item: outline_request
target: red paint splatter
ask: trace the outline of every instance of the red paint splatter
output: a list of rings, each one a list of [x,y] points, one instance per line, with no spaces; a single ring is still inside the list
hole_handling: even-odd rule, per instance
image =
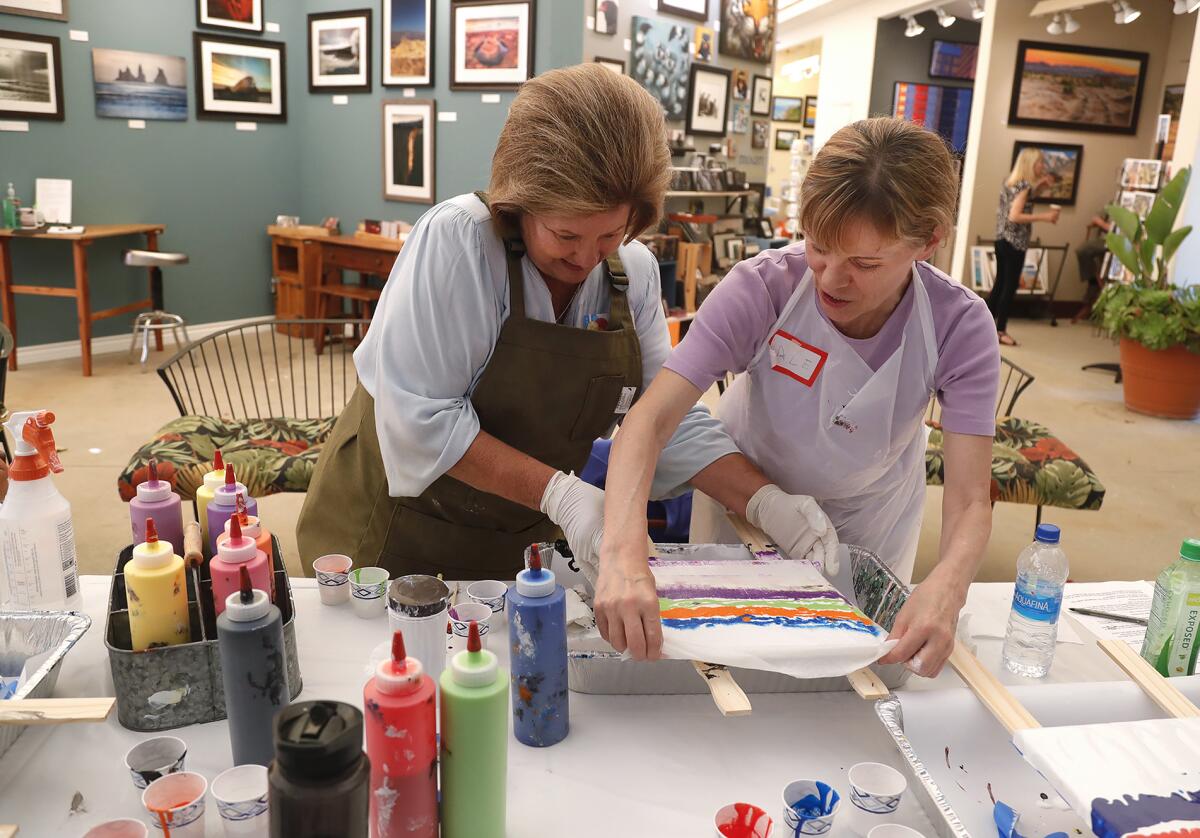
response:
[[[764,838],[770,833],[772,826],[772,819],[759,807],[744,803],[734,803],[734,820],[718,824],[717,831],[726,838]]]
[[[527,686],[521,683],[518,688],[520,699],[527,704],[531,704],[533,695]]]
[[[996,801],[990,781],[987,785],[987,790],[992,803],[995,805]]]

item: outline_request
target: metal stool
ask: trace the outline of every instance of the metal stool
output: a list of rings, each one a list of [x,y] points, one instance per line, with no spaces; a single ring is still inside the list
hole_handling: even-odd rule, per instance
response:
[[[156,341],[161,349],[161,332],[170,329],[179,349],[190,343],[186,329],[186,322],[181,316],[164,311],[162,267],[186,264],[189,260],[188,255],[181,253],[131,249],[124,251],[123,259],[125,266],[150,267],[153,311],[138,314],[133,324],[130,351],[128,362],[132,363],[139,335],[141,335],[141,363],[144,371],[149,352],[149,338],[152,331],[156,333]],[[184,338],[181,342],[179,335],[180,330]]]

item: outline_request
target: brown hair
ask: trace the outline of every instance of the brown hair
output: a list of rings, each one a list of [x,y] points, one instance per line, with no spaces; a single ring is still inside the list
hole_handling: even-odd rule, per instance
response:
[[[519,216],[524,213],[576,216],[608,211],[628,202],[631,211],[626,231],[627,241],[658,222],[672,175],[662,108],[654,98],[629,77],[619,76],[596,62],[548,71],[525,83],[514,100],[498,140],[492,163],[489,196],[493,214]]]
[[[870,223],[882,234],[916,245],[927,245],[936,233],[947,237],[955,225],[959,183],[951,153],[942,137],[910,121],[887,116],[857,121],[838,130],[819,151],[801,185],[800,228],[822,246],[841,250],[847,229],[855,220]]]

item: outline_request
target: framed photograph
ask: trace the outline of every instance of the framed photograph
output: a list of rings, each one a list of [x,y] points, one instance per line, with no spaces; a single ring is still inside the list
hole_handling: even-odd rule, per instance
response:
[[[731,81],[731,72],[724,68],[692,64],[690,74],[689,89],[690,93],[685,130],[688,135],[722,137],[726,136],[726,122],[729,111],[729,97]]]
[[[709,27],[697,26],[695,30],[692,56],[695,61],[710,63],[714,57],[716,43],[714,31]]]
[[[774,149],[780,151],[790,151],[792,147],[793,142],[800,138],[800,131],[789,129],[776,129]]]
[[[753,120],[751,128],[751,149],[766,149],[769,131],[770,122],[763,120]]]
[[[64,113],[60,39],[56,37],[0,30],[0,117],[22,119],[64,120]]]
[[[3,13],[63,21],[68,21],[67,0],[3,0],[0,4],[0,13]]]
[[[384,200],[431,204],[435,203],[435,137],[436,105],[433,100],[405,99],[383,101],[383,134]]]
[[[1141,190],[1156,190],[1159,183],[1162,165],[1162,161],[1155,159],[1148,159],[1126,158],[1123,164],[1120,184],[1124,189]]]
[[[776,96],[771,99],[771,117],[773,121],[802,123],[804,119],[805,105],[804,97],[796,97]]]
[[[594,31],[600,34],[611,36],[616,34],[617,30],[619,10],[619,0],[594,0]]]
[[[184,57],[97,48],[92,50],[93,81],[96,115],[100,117],[185,121],[188,116],[187,68]]]
[[[712,241],[712,252],[718,267],[725,268],[730,267],[730,263],[728,247],[729,243],[735,239],[737,234],[730,232],[723,232],[721,233],[714,233]]]
[[[748,71],[743,69],[733,69],[733,81],[732,98],[736,100],[745,100],[749,97],[750,79],[750,75]]]
[[[1018,44],[1017,62],[1007,124],[1073,130],[1127,134],[1136,133],[1149,56],[1147,53],[1021,40]]]
[[[232,29],[262,33],[264,29],[263,8],[263,0],[194,0],[197,4],[197,25],[201,27]]]
[[[1124,208],[1132,210],[1138,217],[1144,220],[1153,204],[1156,196],[1154,192],[1135,190],[1123,190],[1120,194],[1119,205]]]
[[[960,154],[965,152],[973,92],[972,88],[943,86],[909,82],[895,82],[892,115],[914,121],[938,133],[945,138],[955,152]]]
[[[805,155],[812,156],[814,152],[814,134],[806,134],[802,136],[803,144],[803,148]]]
[[[771,116],[771,98],[773,82],[770,77],[756,74],[753,78],[753,83],[751,103],[751,111],[754,116]]]
[[[631,76],[658,100],[664,109],[666,119],[670,121],[684,119],[688,104],[689,69],[691,65],[689,46],[692,42],[691,26],[653,18],[634,16],[631,25],[632,33]]]
[[[1047,172],[1055,181],[1053,186],[1037,195],[1037,201],[1055,203],[1065,206],[1072,206],[1076,204],[1080,170],[1084,147],[1080,145],[1067,145],[1018,140],[1014,144],[1012,159],[1014,163],[1021,151],[1027,148],[1035,148],[1041,151]]]
[[[719,0],[720,39],[719,50],[722,55],[767,64],[771,63],[776,39],[776,0],[756,0],[750,3],[743,0]]]
[[[433,84],[434,0],[383,0],[382,42],[383,52],[381,85],[386,86],[425,86]]]
[[[774,231],[772,228],[770,220],[764,218],[759,220],[759,230],[760,234],[763,238],[770,239],[774,239]]]
[[[372,87],[371,74],[371,34],[372,12],[368,9],[308,15],[309,92],[370,92]]]
[[[193,32],[197,119],[249,120],[286,122],[286,46],[284,42],[213,37]]]
[[[731,264],[735,264],[743,259],[746,244],[744,238],[736,237],[729,240],[726,244],[726,254]]]
[[[933,39],[931,49],[929,76],[935,78],[969,81],[975,80],[978,51],[978,44]]]
[[[1029,248],[1026,252],[1025,261],[1018,282],[1017,295],[1047,294],[1048,278],[1049,260],[1042,248]]]
[[[745,134],[749,133],[750,127],[750,108],[748,104],[744,102],[733,102],[731,105],[731,131],[735,134]]]
[[[657,11],[677,15],[697,20],[704,21],[708,19],[707,7],[709,0],[657,0]]]
[[[594,58],[594,62],[600,64],[604,67],[619,75],[624,75],[626,66],[624,60],[612,59],[598,56]]]
[[[971,261],[970,288],[977,293],[985,293],[990,291],[994,284],[996,266],[995,261],[995,252],[993,246],[971,246]]]
[[[514,90],[533,75],[534,57],[533,43],[535,20],[533,0],[511,0],[507,2],[492,2],[488,0],[452,0],[450,40],[451,46],[451,90],[465,89]]]
[[[817,96],[807,96],[805,99],[805,104],[803,124],[805,128],[814,128],[817,114]]]

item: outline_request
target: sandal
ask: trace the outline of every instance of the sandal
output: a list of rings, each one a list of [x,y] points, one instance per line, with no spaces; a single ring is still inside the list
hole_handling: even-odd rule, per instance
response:
[[[1001,345],[1006,346],[1015,347],[1019,345],[1012,337],[1005,332],[998,332],[998,340]]]

